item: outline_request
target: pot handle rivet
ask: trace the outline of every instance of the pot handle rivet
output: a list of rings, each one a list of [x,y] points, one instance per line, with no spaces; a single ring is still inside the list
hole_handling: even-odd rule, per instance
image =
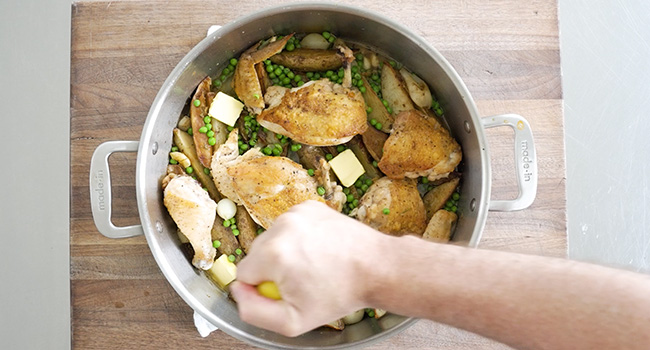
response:
[[[517,179],[519,191],[517,198],[510,200],[491,200],[489,206],[489,210],[498,211],[512,211],[524,209],[530,206],[533,202],[536,196],[538,181],[537,158],[531,129],[529,124],[526,119],[521,116],[514,114],[504,114],[495,116],[482,118],[482,124],[485,129],[500,126],[507,126],[513,128],[515,136],[514,149]]]
[[[101,144],[96,148],[91,158],[90,173],[90,185],[91,207],[94,222],[99,232],[109,238],[126,238],[141,235],[144,233],[141,225],[136,225],[121,227],[116,226],[111,222],[112,202],[111,181],[110,176],[108,159],[111,154],[115,152],[138,152],[139,141],[110,141]]]

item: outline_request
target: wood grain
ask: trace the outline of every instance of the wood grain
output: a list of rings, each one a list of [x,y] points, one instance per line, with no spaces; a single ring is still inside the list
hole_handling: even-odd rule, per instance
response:
[[[102,142],[115,139],[138,140],[151,102],[164,80],[179,60],[202,38],[210,25],[226,23],[255,10],[281,3],[277,1],[148,1],[133,0],[116,2],[85,2],[72,4],[71,91],[71,273],[73,347],[83,349],[132,349],[221,348],[253,349],[220,331],[203,340],[194,329],[191,309],[178,297],[159,270],[143,237],[115,240],[105,238],[98,233],[93,223],[89,205],[88,168],[92,151]],[[476,100],[480,113],[485,116],[504,113],[517,113],[527,118],[533,130],[538,154],[539,186],[537,199],[530,209],[511,213],[490,212],[481,244],[483,248],[552,256],[566,256],[565,176],[562,98],[556,1],[544,0],[515,1],[447,0],[399,2],[383,0],[357,0],[340,2],[377,12],[409,27],[439,49],[458,71]],[[378,349],[504,349],[508,347],[473,334],[428,321],[421,321],[402,333],[372,347]],[[135,200],[135,154],[119,153],[111,157],[115,223],[119,225],[137,224],[139,220]],[[505,128],[487,130],[493,173],[492,198],[512,198],[516,195],[512,133]]]

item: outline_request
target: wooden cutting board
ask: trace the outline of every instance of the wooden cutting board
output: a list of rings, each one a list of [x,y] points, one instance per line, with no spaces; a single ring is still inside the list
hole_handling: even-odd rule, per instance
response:
[[[205,339],[200,337],[193,325],[192,312],[166,281],[155,262],[143,237],[115,240],[105,238],[96,231],[90,211],[88,182],[90,157],[96,146],[108,140],[138,140],[148,109],[163,81],[183,56],[204,37],[210,25],[227,23],[243,15],[282,2],[273,0],[243,1],[159,1],[85,2],[72,4],[71,87],[71,292],[73,347],[81,349],[173,349],[208,348],[247,349],[251,347],[221,332],[215,332]],[[528,119],[534,132],[539,164],[539,187],[536,201],[530,208],[519,212],[489,214],[481,247],[492,249],[551,256],[566,256],[565,162],[557,5],[556,0],[420,1],[355,0],[341,2],[378,12],[409,27],[439,49],[463,78],[484,116],[503,113],[518,113]],[[502,349],[507,347],[476,335],[428,321],[421,321],[404,332],[371,348],[378,349]],[[138,224],[134,186],[135,154],[119,153],[111,157],[115,225]],[[504,128],[487,130],[493,169],[493,198],[512,198],[516,196],[512,132]]]

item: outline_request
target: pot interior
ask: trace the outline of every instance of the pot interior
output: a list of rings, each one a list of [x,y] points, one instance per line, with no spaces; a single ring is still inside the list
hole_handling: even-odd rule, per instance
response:
[[[207,75],[215,77],[224,63],[261,39],[280,34],[330,31],[345,40],[366,44],[402,63],[427,82],[442,105],[452,134],[462,146],[464,159],[459,169],[463,172],[458,224],[452,241],[463,245],[476,246],[485,222],[489,195],[489,159],[485,153],[486,146],[474,104],[465,86],[448,62],[424,40],[406,28],[378,15],[359,9],[337,5],[309,4],[297,4],[265,10],[230,23],[197,44],[172,72],[160,90],[152,106],[143,130],[138,157],[136,181],[138,203],[142,224],[152,252],[165,276],[182,298],[196,311],[228,334],[265,348],[340,348],[368,343],[394,333],[415,321],[398,315],[389,314],[378,320],[368,319],[339,331],[322,328],[295,338],[289,338],[248,325],[239,319],[235,303],[190,264],[180,249],[175,226],[162,203],[160,182],[165,173],[174,128],[184,105],[202,79]]]

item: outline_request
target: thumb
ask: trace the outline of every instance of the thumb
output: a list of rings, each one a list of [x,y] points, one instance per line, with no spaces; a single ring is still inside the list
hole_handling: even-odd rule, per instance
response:
[[[235,281],[229,286],[233,297],[237,302],[240,318],[245,322],[258,327],[273,331],[288,337],[295,337],[309,330],[303,328],[298,319],[298,312],[289,304],[283,300],[275,300],[264,297],[259,294],[256,287],[239,281]]]

